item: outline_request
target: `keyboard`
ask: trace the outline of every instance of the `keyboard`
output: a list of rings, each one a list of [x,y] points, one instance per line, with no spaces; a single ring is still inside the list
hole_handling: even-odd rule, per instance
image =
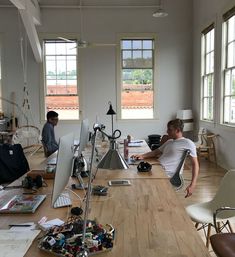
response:
[[[67,192],[62,193],[57,199],[56,202],[55,202],[53,207],[56,208],[64,207],[69,206],[73,205],[72,204],[69,193]]]

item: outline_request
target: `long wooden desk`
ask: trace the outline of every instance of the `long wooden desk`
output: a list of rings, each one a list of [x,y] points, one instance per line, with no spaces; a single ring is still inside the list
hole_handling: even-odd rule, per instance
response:
[[[129,178],[132,186],[110,187],[107,196],[92,196],[90,205],[91,209],[89,215],[90,219],[97,218],[98,222],[103,224],[110,223],[116,228],[116,235],[113,249],[109,252],[99,254],[100,257],[110,256],[115,257],[209,257],[210,255],[204,244],[193,225],[184,208],[170,184],[160,166],[154,164],[152,174],[137,173],[135,165],[126,171],[121,170],[115,171],[99,170],[93,184],[102,185],[107,185],[109,179],[124,178]],[[51,196],[53,180],[47,180],[48,187],[43,187],[37,191],[41,194],[47,194],[47,198],[38,209],[35,214],[29,215],[0,215],[0,228],[7,228],[9,223],[32,221],[37,222],[41,217],[46,216],[50,219],[57,218],[66,220],[71,211],[67,208],[54,209],[50,207]],[[36,239],[25,256],[28,257],[47,257],[52,255],[38,249]],[[72,193],[71,196],[74,207],[80,204],[78,200]],[[16,189],[14,190],[9,190],[8,194],[22,193],[22,189]],[[83,192],[77,190],[76,192],[82,196]],[[74,182],[72,177],[70,183]]]

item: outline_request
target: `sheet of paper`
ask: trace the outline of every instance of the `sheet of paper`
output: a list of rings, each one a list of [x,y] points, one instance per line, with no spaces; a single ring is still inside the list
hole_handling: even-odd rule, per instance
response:
[[[31,230],[26,232],[28,233],[22,233],[22,231],[2,230],[0,230],[0,249],[1,249],[0,253],[0,257],[22,257],[24,256],[34,240],[40,232],[40,230]]]

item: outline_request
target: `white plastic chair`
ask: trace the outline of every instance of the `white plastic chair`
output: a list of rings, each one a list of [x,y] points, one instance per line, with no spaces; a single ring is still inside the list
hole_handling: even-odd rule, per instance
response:
[[[15,133],[13,134],[12,141],[13,144],[21,144],[23,148],[25,154],[32,155],[42,148],[40,133],[40,131],[37,127],[30,125],[26,125],[28,126],[22,126],[16,129]]]
[[[213,218],[213,213],[218,209],[222,207],[235,206],[235,170],[229,170],[225,175],[222,180],[218,190],[216,194],[212,200],[208,202],[194,204],[187,207],[186,206],[186,210],[190,217],[191,217],[192,221],[196,222],[195,226],[198,230],[207,228],[206,239],[206,246],[209,247],[209,242],[211,227],[214,227]],[[229,220],[235,217],[235,211],[232,210],[227,212],[222,212],[218,214],[217,219],[220,231],[224,228],[226,228],[233,232]],[[200,223],[202,227],[198,227]]]

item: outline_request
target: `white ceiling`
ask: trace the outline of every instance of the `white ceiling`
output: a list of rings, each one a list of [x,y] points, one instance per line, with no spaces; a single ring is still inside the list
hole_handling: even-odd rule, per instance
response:
[[[100,7],[125,6],[129,6],[127,7],[134,6],[158,6],[160,2],[160,0],[82,0],[82,5],[85,6],[90,7]],[[41,8],[52,7],[75,7],[79,6],[80,2],[80,0],[38,0],[40,6]],[[13,4],[9,1],[11,0],[0,0],[0,7],[4,7],[12,6],[13,8]],[[33,2],[34,1],[38,1],[36,0],[31,0]],[[29,0],[27,0],[27,1],[31,1]]]

